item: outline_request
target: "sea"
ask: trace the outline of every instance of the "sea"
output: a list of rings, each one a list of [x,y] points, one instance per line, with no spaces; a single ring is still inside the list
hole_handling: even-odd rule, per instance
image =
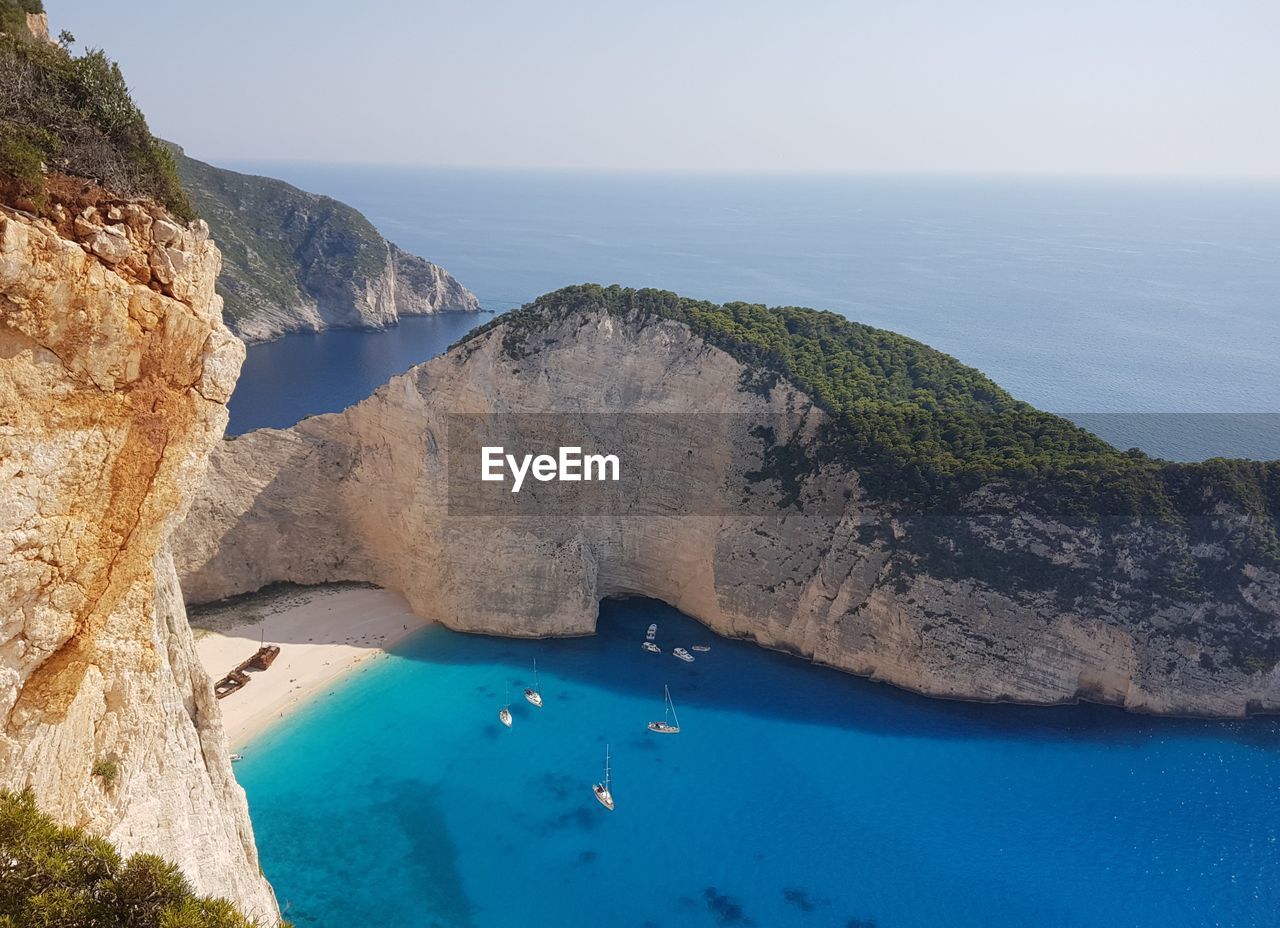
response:
[[[1280,721],[1210,722],[1147,718],[1104,707],[1033,708],[934,701],[743,643],[715,638],[699,624],[659,602],[606,601],[594,637],[534,641],[475,636],[429,627],[249,745],[235,771],[247,792],[264,870],[294,925],[431,928],[714,928],[728,925],[767,928],[1079,928],[1209,926],[1239,928],[1280,925]],[[651,734],[646,723],[664,718],[664,687],[670,687],[680,733]],[[591,786],[603,778],[607,749],[615,812],[598,804]],[[672,658],[672,647],[710,644],[690,665]],[[640,649],[648,624],[657,623],[658,656]],[[524,700],[536,664],[543,709]],[[508,703],[514,720],[508,730],[497,716]]]
[[[264,869],[295,925],[573,928],[1022,926],[1280,926],[1280,722],[1155,720],[1100,707],[1022,708],[929,700],[710,634],[697,623],[656,601],[606,601],[595,637],[541,641],[501,640],[430,628],[359,671],[249,746],[236,771],[248,794]],[[1078,420],[1115,444],[1182,461],[1218,456],[1280,457],[1280,185],[1161,181],[581,175],[293,164],[227,164],[284,179],[356,205],[392,240],[447,267],[496,312],[566,284],[588,281],[668,288],[692,297],[810,306],[911,335],[984,371],[1019,398]],[[282,426],[356,402],[389,377],[442,351],[490,315],[413,318],[386,332],[321,332],[252,347],[232,404],[231,432]],[[670,686],[683,731],[671,737],[648,733],[645,722],[663,716],[663,685]],[[617,811],[597,804],[590,786],[602,777],[607,747]],[[672,659],[671,646],[711,643],[692,665]],[[523,701],[536,658],[545,708]],[[648,623],[658,622],[661,656],[639,649]],[[497,711],[509,701],[515,724],[502,728]]]

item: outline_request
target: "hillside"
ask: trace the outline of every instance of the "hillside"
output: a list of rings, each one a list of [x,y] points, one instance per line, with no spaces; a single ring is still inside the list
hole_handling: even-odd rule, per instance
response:
[[[227,325],[248,342],[263,341],[291,331],[315,331],[327,328],[380,328],[395,324],[400,316],[480,309],[477,299],[445,270],[386,241],[359,211],[332,198],[308,193],[282,181],[218,168],[187,156],[179,147],[171,146],[178,172],[196,210],[208,222],[225,260],[219,283]]]
[[[603,597],[643,595],[669,603],[714,629],[934,696],[1038,703],[1091,699],[1145,712],[1218,716],[1280,711],[1280,570],[1275,556],[1280,464],[1238,461],[1174,465],[1115,450],[1073,424],[1017,401],[979,372],[917,342],[808,309],[708,304],[668,293],[587,286],[559,290],[493,322],[341,414],[313,417],[288,430],[250,433],[216,449],[208,481],[179,532],[176,556],[185,595],[198,603],[278,583],[366,580],[402,592],[420,615],[466,631],[527,636],[590,634]],[[501,484],[479,482],[479,446],[545,451],[566,445],[615,452],[626,476],[617,485],[537,483],[516,496]]]

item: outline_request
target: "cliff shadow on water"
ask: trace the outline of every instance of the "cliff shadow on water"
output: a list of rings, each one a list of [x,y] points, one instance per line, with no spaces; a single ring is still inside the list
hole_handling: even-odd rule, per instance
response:
[[[658,600],[637,597],[602,601],[595,635],[569,638],[518,639],[463,633],[435,625],[391,649],[397,656],[433,665],[494,665],[508,669],[513,693],[526,686],[534,658],[544,676],[632,696],[653,697],[660,706],[663,685],[670,685],[674,699],[691,720],[700,707],[799,724],[825,726],[889,736],[990,741],[1045,742],[1075,741],[1134,747],[1156,739],[1228,739],[1280,756],[1280,719],[1205,720],[1138,715],[1116,707],[1085,703],[1057,706],[1029,706],[1006,703],[979,703],[928,697],[820,665],[746,641],[720,638],[691,617]],[[686,665],[671,657],[671,648],[706,642],[713,649]],[[649,623],[657,623],[661,655],[651,655],[639,647]],[[547,687],[552,699],[570,696]]]

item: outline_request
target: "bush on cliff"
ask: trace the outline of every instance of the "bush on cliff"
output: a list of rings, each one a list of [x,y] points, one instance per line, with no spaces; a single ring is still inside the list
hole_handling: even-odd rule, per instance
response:
[[[255,926],[225,900],[198,896],[175,866],[154,855],[137,854],[125,859],[106,841],[70,827],[60,826],[39,811],[30,791],[19,794],[0,792],[0,928],[251,928]]]
[[[192,218],[193,212],[180,183],[172,154],[151,135],[144,117],[133,101],[118,65],[97,49],[75,56],[66,47],[30,38],[24,23],[20,28],[10,22],[33,3],[0,0],[0,20],[6,24],[0,37],[0,172],[17,185],[16,195],[38,201],[44,191],[46,170],[92,180],[122,196],[154,198],[180,219]]]
[[[0,0],[0,32],[26,35],[27,31],[26,14],[36,14],[44,12],[43,3],[39,0]]]

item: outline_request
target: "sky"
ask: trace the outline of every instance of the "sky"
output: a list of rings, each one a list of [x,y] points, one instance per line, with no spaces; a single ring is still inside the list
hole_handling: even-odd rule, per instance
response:
[[[53,31],[70,30],[83,46],[101,47],[118,60],[154,131],[207,160],[347,162],[605,171],[812,172],[1171,175],[1280,178],[1280,2],[1273,0],[863,0],[768,2],[764,0],[384,0],[380,3],[221,0],[216,3],[175,3],[170,0],[46,0]]]

